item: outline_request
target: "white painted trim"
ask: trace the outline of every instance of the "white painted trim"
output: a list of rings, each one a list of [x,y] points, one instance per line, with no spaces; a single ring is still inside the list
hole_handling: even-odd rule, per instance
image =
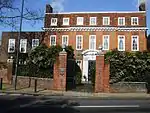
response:
[[[83,35],[76,35],[76,50],[82,50],[83,48]],[[81,47],[82,45],[81,49],[78,49],[77,46],[77,38],[80,37],[81,37]]]
[[[103,35],[103,50],[109,50],[109,45],[110,47],[109,43],[110,45],[110,35]],[[108,49],[104,49],[104,37],[107,36],[108,38]]]
[[[20,49],[20,53],[26,53],[27,51],[27,39],[20,39],[20,46],[19,44],[20,48],[18,49]],[[25,49],[24,52],[21,52],[21,46],[23,44],[26,46],[22,47]]]
[[[76,25],[83,25],[84,23],[84,17],[77,17],[77,19],[76,23],[77,21]],[[83,22],[79,22],[80,18],[82,21]]]
[[[57,26],[57,18],[52,18],[51,17],[51,26]],[[54,19],[56,20],[56,24],[55,25],[52,21]]]
[[[56,35],[50,35],[50,46],[52,46],[56,45]],[[55,37],[55,44],[53,45],[51,45],[51,37]]]
[[[84,51],[83,50],[82,55],[83,55],[89,52],[95,52],[99,53],[101,51],[94,49],[96,50],[92,50],[88,49]]]
[[[89,38],[89,50],[95,50],[96,49],[96,35],[90,35]],[[94,49],[91,49],[90,44],[91,46],[91,37],[94,37],[95,39],[94,40],[95,44]]]
[[[133,26],[135,26],[139,25],[139,18],[137,17],[131,17],[131,25]],[[137,25],[133,24],[133,19],[137,18],[135,19],[137,19],[137,24],[135,24]]]
[[[118,35],[118,51],[125,51],[125,40],[125,36],[123,35]],[[124,49],[122,50],[119,49],[119,45],[120,37],[123,37],[123,44],[124,48],[123,46]]]
[[[63,26],[69,26],[70,22],[70,18],[64,18],[63,19]],[[69,20],[68,21],[67,25],[65,22],[64,24],[64,22],[65,19]]]
[[[68,46],[69,42],[69,35],[62,35],[62,46],[63,44],[63,38],[66,37],[67,37],[67,42],[66,46]]]
[[[15,46],[16,40],[14,39],[9,39],[8,44],[8,53],[14,53],[15,51]],[[10,47],[10,43],[13,43],[14,45],[14,51],[9,51]]]
[[[93,25],[97,25],[97,17],[90,17],[90,24],[88,24],[92,26]],[[92,24],[91,21],[93,19],[95,19],[95,24]]]
[[[69,27],[65,28],[61,27],[63,28],[43,28],[43,30],[58,31],[105,31],[103,30],[110,31],[117,31],[115,30],[122,31],[145,31],[149,29],[146,27],[123,27],[125,28],[119,27]]]
[[[98,11],[96,12],[67,12],[53,13],[44,13],[47,14],[89,14],[102,13],[146,13],[146,11]]]
[[[32,48],[37,47],[35,46],[39,46],[39,44],[40,40],[38,39],[32,39]],[[33,41],[35,41],[33,40],[38,41],[38,45],[33,45]]]
[[[103,17],[103,26],[104,25],[110,25],[110,17]],[[108,19],[108,24],[106,24],[104,23],[105,21],[104,20],[107,19]]]
[[[125,17],[118,17],[118,26],[126,26],[125,25]],[[121,19],[123,19],[123,25],[120,24],[119,21]]]
[[[137,35],[132,35],[131,38],[131,51],[139,51],[139,36]],[[133,45],[132,47],[133,43],[133,37],[137,37],[137,50],[133,50]]]

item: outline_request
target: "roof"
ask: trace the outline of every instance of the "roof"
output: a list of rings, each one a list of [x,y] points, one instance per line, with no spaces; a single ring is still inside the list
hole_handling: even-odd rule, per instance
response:
[[[100,13],[98,14],[105,13],[146,13],[146,11],[101,11],[99,12],[66,12],[52,13],[44,13],[47,14],[97,14]]]

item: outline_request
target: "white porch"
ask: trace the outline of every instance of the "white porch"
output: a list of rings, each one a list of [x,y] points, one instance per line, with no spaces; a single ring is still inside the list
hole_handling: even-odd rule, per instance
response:
[[[82,82],[88,82],[88,72],[89,64],[89,60],[91,60],[95,61],[96,60],[96,56],[100,54],[98,53],[101,51],[97,50],[86,50],[82,52],[83,58],[83,63],[82,76]]]

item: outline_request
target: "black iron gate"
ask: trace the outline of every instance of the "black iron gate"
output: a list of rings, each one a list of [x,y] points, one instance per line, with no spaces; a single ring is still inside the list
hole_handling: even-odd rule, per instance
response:
[[[95,70],[96,62],[95,60],[89,60],[88,63],[88,81],[91,82],[92,85],[94,85],[95,81],[95,72],[96,68]]]
[[[82,70],[79,70],[80,68],[77,64],[75,60],[76,59],[68,59],[67,62],[67,71],[66,75],[67,73],[66,80],[66,88],[67,92],[68,90],[80,92],[93,92],[94,90],[95,73],[95,61],[89,61],[88,75],[89,77],[88,76],[88,81],[83,83],[79,82],[79,79],[81,82],[82,76],[82,72],[79,72]],[[81,73],[81,78],[79,74]]]

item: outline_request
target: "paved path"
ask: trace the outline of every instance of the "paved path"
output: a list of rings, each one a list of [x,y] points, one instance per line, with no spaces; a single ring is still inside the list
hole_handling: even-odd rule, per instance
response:
[[[93,97],[108,98],[113,98],[111,97],[116,98],[144,98],[142,97],[146,98],[150,98],[150,94],[142,93],[94,93],[82,92],[66,91],[68,92],[62,91],[46,90],[38,89],[38,92],[35,93],[33,88],[23,88],[21,89],[16,89],[18,90],[11,89],[0,91],[0,95],[11,94],[19,94],[17,95],[22,94],[37,95],[53,96],[51,95],[56,96],[54,95],[59,96],[75,97],[88,98]]]

